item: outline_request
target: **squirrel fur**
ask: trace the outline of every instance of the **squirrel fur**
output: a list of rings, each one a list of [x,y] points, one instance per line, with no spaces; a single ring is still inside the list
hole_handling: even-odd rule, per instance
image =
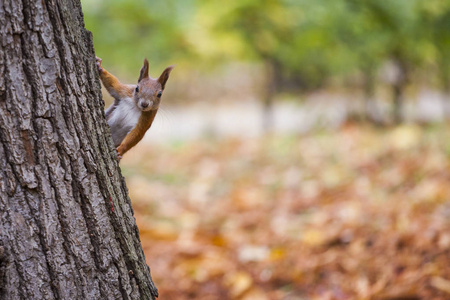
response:
[[[137,144],[144,136],[146,132],[151,126],[160,105],[161,97],[173,66],[168,66],[156,80],[149,76],[149,67],[148,60],[144,58],[144,63],[141,69],[137,85],[129,84],[122,84],[117,78],[102,67],[102,59],[96,58],[97,67],[101,80],[110,95],[114,98],[114,102],[105,112],[105,116],[110,127],[113,140],[120,160],[126,152]]]

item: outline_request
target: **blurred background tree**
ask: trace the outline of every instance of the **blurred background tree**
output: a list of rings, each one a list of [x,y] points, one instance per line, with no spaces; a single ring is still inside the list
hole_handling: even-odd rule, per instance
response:
[[[213,77],[226,82],[226,73],[232,78],[236,72],[245,73],[256,91],[254,96],[261,100],[264,113],[263,124],[266,129],[271,128],[271,117],[274,101],[287,92],[294,99],[307,92],[337,88],[350,91],[356,81],[363,94],[365,113],[371,120],[402,122],[405,91],[410,86],[424,84],[434,89],[440,89],[449,97],[450,89],[450,3],[445,0],[418,1],[414,0],[379,1],[375,0],[319,0],[315,1],[299,0],[240,0],[220,1],[182,0],[150,1],[140,0],[131,2],[123,0],[83,0],[86,25],[93,33],[96,51],[113,70],[134,79],[143,57],[148,57],[154,69],[162,69],[165,65],[174,63],[180,66],[177,70],[179,85],[178,98],[203,100],[221,98],[208,88]],[[392,117],[382,116],[375,103],[376,93],[381,87],[392,92]],[[226,72],[228,66],[237,64],[253,67],[247,68],[243,67],[234,73]],[[243,96],[236,91],[237,98]]]

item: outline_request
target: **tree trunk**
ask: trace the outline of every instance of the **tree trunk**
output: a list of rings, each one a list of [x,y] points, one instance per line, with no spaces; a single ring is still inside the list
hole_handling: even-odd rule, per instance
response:
[[[409,72],[407,64],[401,57],[395,56],[394,60],[396,64],[397,68],[397,77],[394,82],[392,86],[393,94],[393,118],[395,124],[401,124],[404,120],[403,116],[404,98],[404,91],[406,87],[409,77]]]
[[[154,299],[157,295],[142,249],[127,189],[119,168],[109,129],[105,121],[91,34],[85,29],[79,0],[0,0],[0,269],[0,299]]]
[[[363,81],[364,113],[364,117],[365,121],[371,122],[380,125],[383,123],[383,119],[382,115],[377,106],[375,95],[376,87],[376,72],[375,68],[371,65],[367,65],[363,70],[363,75],[364,83]]]
[[[444,117],[446,120],[450,120],[450,59],[446,54],[441,52],[440,55],[440,62],[438,67],[439,69],[439,76],[441,83],[442,90],[443,96],[442,104],[443,106],[443,113]]]
[[[274,99],[276,91],[276,67],[274,62],[266,58],[266,62],[264,66],[265,70],[265,86],[263,89],[263,112],[262,125],[264,133],[269,133],[273,130],[274,124]]]
[[[399,124],[403,122],[403,93],[404,89],[403,85],[399,84],[394,84],[393,87],[393,114],[394,122],[395,124]]]

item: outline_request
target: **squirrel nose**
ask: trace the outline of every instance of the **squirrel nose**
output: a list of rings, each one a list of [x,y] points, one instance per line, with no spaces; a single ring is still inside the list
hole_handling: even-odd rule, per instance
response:
[[[149,103],[148,102],[145,102],[141,103],[141,105],[143,108],[147,108],[149,105]]]

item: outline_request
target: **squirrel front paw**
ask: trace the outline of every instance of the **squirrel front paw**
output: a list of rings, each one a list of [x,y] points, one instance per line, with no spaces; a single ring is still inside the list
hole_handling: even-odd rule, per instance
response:
[[[120,149],[120,147],[119,145],[116,149],[116,150],[118,157],[119,162],[122,158],[123,156],[123,154]]]
[[[100,74],[103,72],[103,69],[101,65],[102,61],[102,59],[98,57],[96,57],[96,63],[98,71]]]

